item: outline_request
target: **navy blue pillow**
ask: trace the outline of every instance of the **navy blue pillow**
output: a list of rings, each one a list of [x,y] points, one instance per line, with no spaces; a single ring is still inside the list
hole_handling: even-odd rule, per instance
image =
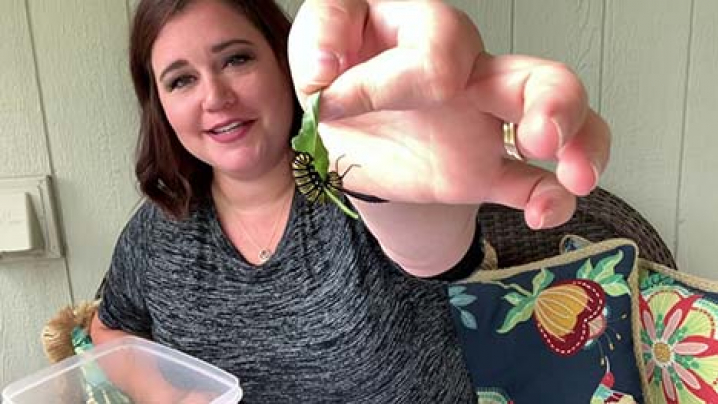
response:
[[[636,282],[634,272],[638,250],[631,241],[620,239],[599,243],[549,259],[517,267],[492,271],[478,271],[471,279],[450,286],[448,292],[458,335],[477,395],[479,403],[510,403],[519,404],[550,403],[621,403],[644,402],[631,331],[631,291]]]

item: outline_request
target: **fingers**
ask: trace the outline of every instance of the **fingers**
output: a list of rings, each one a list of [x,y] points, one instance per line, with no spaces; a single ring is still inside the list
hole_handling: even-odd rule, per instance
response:
[[[597,184],[610,158],[610,147],[611,137],[609,128],[605,121],[592,111],[589,112],[583,126],[567,145],[560,151],[556,173],[558,179],[568,190],[577,195],[587,195]]]
[[[324,91],[322,101],[325,109],[322,117],[326,119],[358,115],[365,112],[386,109],[405,109],[423,107],[448,100],[464,89],[472,71],[476,56],[484,49],[481,39],[473,24],[463,13],[439,2],[377,2],[371,7],[359,63],[342,74]]]
[[[289,63],[296,90],[302,100],[308,95],[328,85],[355,60],[362,45],[362,38],[368,7],[366,1],[350,0],[307,0],[300,8],[292,25],[288,41],[288,53]]]
[[[551,173],[540,168],[515,161],[506,161],[501,174],[496,178],[487,201],[524,210],[525,222],[533,229],[552,228],[560,225],[568,221],[574,213],[576,206],[576,197],[559,184],[555,176]]]
[[[557,160],[557,178],[562,187],[575,195],[587,195],[598,183],[600,175],[606,166],[610,152],[610,130],[604,121],[588,107],[587,94],[579,78],[565,65],[535,58],[520,56],[507,56],[495,57],[485,54],[478,59],[469,84],[470,95],[477,109],[488,112],[502,120],[518,123],[516,144],[521,154],[530,159]]]
[[[417,2],[395,1],[372,2],[369,7],[365,1],[316,0],[307,2],[298,13],[289,39],[289,61],[298,96],[303,100],[307,95],[329,85],[323,92],[320,115],[323,120],[352,116],[379,109],[399,109],[414,108],[446,100],[465,88],[477,55],[484,49],[477,29],[465,14],[440,2]]]
[[[477,109],[490,113],[504,120],[518,123],[518,148],[525,157],[536,159],[555,159],[560,149],[569,142],[582,126],[588,112],[588,105],[586,92],[580,80],[568,67],[554,62],[523,56],[504,56],[494,57],[483,53],[478,59],[468,85]]]
[[[588,194],[597,186],[600,176],[605,168],[610,156],[610,132],[606,123],[590,109],[585,120],[577,132],[559,153],[558,162],[555,174],[519,161],[507,160],[501,172],[495,180],[489,197],[490,201],[524,210],[526,223],[532,228],[536,229],[554,227],[562,224],[569,220],[575,209],[575,195],[584,196]]]

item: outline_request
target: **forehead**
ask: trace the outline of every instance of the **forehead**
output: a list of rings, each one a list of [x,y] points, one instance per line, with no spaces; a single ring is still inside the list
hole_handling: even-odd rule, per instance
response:
[[[185,8],[170,18],[160,31],[152,47],[152,64],[155,65],[170,62],[178,58],[184,58],[186,54],[193,52],[208,52],[212,45],[230,39],[245,39],[257,45],[264,45],[266,41],[263,36],[250,20],[235,8],[220,0],[198,0],[192,2]]]

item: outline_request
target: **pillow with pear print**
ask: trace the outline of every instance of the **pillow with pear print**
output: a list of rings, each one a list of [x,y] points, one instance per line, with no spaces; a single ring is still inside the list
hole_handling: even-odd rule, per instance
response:
[[[634,271],[638,247],[629,240],[615,238],[547,259],[512,268],[476,272],[471,278],[449,286],[448,291],[454,323],[477,396],[477,402],[482,404],[585,403],[643,403],[643,397],[631,330],[632,294],[636,289],[636,275]]]

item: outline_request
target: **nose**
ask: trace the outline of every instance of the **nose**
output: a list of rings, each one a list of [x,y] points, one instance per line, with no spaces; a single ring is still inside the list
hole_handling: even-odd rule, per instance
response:
[[[218,111],[232,105],[236,102],[236,95],[230,86],[220,77],[210,77],[206,83],[206,91],[203,103],[203,108],[208,111]]]

